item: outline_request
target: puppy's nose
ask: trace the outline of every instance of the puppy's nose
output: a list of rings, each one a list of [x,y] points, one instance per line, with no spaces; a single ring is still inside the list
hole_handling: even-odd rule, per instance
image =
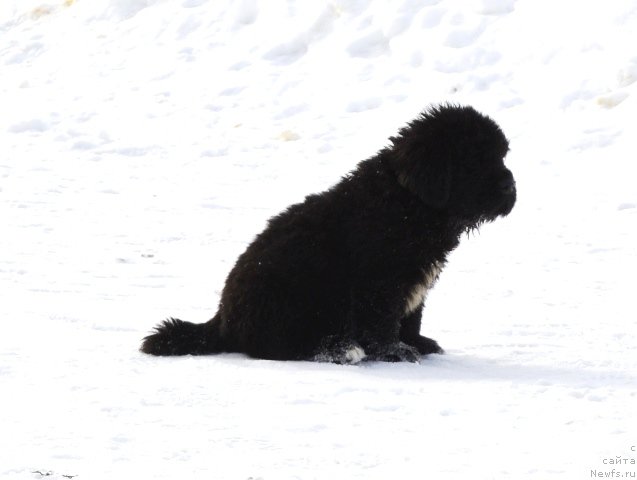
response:
[[[501,188],[502,193],[510,195],[511,194],[515,193],[516,189],[516,186],[515,181],[512,176],[504,179],[500,180],[499,184],[500,190]]]

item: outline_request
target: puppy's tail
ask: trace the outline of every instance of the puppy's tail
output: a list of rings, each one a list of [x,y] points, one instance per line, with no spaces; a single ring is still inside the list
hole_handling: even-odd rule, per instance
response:
[[[212,320],[201,324],[196,324],[173,318],[165,320],[155,328],[155,332],[144,338],[140,350],[147,354],[163,356],[188,355],[202,355],[216,353],[224,351],[219,335],[218,324],[218,313]]]

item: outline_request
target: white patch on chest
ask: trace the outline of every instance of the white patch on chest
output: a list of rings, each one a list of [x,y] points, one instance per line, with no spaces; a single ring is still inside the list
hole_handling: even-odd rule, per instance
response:
[[[405,307],[405,314],[409,314],[415,311],[425,300],[428,290],[433,286],[439,275],[444,265],[444,263],[436,261],[427,269],[423,269],[423,281],[415,285],[407,295]]]

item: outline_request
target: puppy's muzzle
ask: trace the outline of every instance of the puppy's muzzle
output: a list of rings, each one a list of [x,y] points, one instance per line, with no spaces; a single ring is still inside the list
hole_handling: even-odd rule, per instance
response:
[[[509,171],[506,177],[499,181],[498,186],[503,194],[510,195],[514,195],[516,192],[516,184],[512,175]]]

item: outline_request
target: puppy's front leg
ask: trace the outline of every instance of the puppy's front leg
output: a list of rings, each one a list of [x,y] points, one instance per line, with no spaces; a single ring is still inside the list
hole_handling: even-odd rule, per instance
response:
[[[376,361],[398,362],[402,361],[419,362],[420,354],[416,348],[405,343],[400,340],[400,310],[396,307],[400,304],[396,298],[392,298],[391,290],[383,289],[376,289],[358,293],[352,291],[350,306],[350,328],[353,333],[353,337],[358,341],[365,351],[367,360]]]
[[[420,335],[422,312],[422,303],[421,305],[402,319],[400,330],[400,340],[405,343],[414,347],[423,355],[427,355],[432,353],[441,354],[445,351],[440,347],[436,341],[430,338]]]

